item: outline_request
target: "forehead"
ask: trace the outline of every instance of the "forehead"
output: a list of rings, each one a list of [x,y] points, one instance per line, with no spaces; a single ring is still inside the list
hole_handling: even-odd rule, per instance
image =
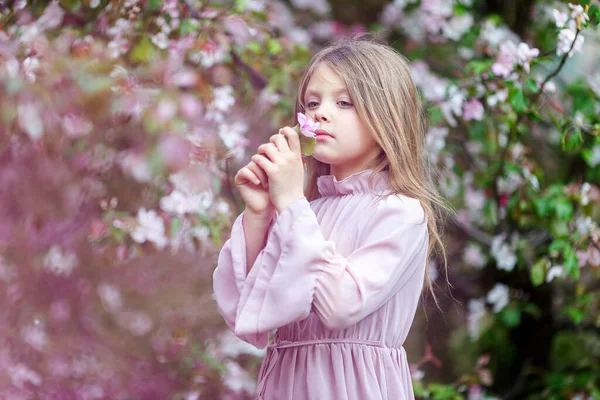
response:
[[[347,90],[345,82],[333,68],[323,62],[316,69],[309,80],[306,91],[307,95],[324,89],[329,90],[334,90],[343,91]]]

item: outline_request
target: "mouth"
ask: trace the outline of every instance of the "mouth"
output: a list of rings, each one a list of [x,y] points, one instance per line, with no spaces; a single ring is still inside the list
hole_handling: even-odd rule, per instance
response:
[[[317,137],[322,136],[327,136],[334,137],[326,131],[322,129],[319,129],[315,131],[315,133]]]

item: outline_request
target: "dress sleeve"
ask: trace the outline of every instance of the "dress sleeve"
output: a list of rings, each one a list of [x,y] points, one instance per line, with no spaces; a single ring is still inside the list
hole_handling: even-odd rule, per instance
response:
[[[253,288],[258,274],[252,273],[256,268],[251,269],[250,274],[247,273],[246,246],[243,221],[245,213],[241,213],[233,224],[230,237],[223,246],[218,257],[218,264],[213,274],[213,292],[219,311],[230,329],[240,338],[258,348],[264,348],[268,343],[268,332],[258,332],[239,333],[236,327],[236,319],[240,302],[240,295],[246,285]],[[269,236],[278,215],[274,215],[267,230]],[[257,259],[261,257],[260,252]]]
[[[360,246],[346,257],[336,253],[336,242],[325,240],[315,215],[305,197],[294,201],[279,214],[264,249],[259,255],[246,281],[238,280],[240,295],[235,314],[234,332],[241,337],[257,335],[306,318],[313,308],[325,326],[334,330],[341,329],[354,324],[375,311],[396,294],[417,268],[424,268],[428,241],[426,218],[420,205],[408,207],[399,200],[382,202],[364,225],[365,233]]]

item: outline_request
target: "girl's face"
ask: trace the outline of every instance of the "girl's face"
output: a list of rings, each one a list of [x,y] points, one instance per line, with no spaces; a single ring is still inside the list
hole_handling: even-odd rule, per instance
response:
[[[330,173],[340,180],[365,169],[369,163],[375,159],[381,151],[370,132],[363,125],[351,99],[344,81],[334,70],[325,63],[321,63],[317,68],[308,83],[304,99],[305,110],[307,114],[320,123],[320,128],[330,135],[317,136],[317,141],[313,156],[317,160],[330,165]]]

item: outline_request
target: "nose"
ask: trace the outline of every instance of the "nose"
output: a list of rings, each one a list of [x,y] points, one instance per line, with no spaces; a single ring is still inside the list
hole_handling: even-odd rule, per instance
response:
[[[314,112],[314,117],[315,121],[320,122],[329,122],[329,118],[326,113],[324,107],[320,106],[319,109]]]

